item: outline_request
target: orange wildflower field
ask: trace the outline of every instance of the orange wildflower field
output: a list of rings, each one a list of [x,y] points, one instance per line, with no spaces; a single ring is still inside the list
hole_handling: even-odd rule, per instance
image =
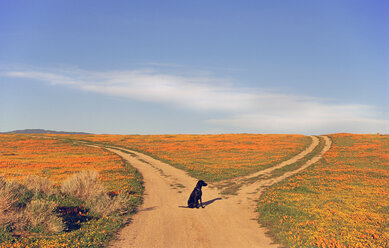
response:
[[[133,149],[150,155],[189,172],[192,176],[210,181],[215,181],[225,179],[229,179],[238,176],[244,175],[270,167],[299,153],[311,143],[311,138],[303,135],[275,135],[253,134],[222,134],[220,135],[75,135],[68,136],[66,137],[80,139],[114,145]]]
[[[100,148],[74,144],[74,143],[31,135],[16,134],[2,134],[0,137],[0,175],[2,175],[7,179],[21,179],[29,175],[35,175],[45,177],[57,183],[68,177],[73,173],[84,170],[93,170],[99,172],[100,178],[110,190],[117,190],[126,187],[125,182],[134,176],[125,172],[122,159],[117,155]]]
[[[34,229],[28,226],[22,233],[14,233],[14,227],[4,222],[4,215],[15,207],[7,209],[6,201],[10,199],[8,195],[4,195],[7,187],[16,187],[12,180],[22,182],[24,178],[30,175],[44,177],[55,183],[55,187],[60,188],[61,182],[79,171],[97,171],[100,179],[111,196],[122,194],[126,195],[126,203],[129,210],[128,215],[133,214],[136,206],[140,204],[143,192],[142,177],[136,170],[126,163],[117,155],[104,149],[77,144],[69,140],[51,138],[37,135],[17,134],[0,134],[0,200],[3,204],[0,209],[3,219],[3,224],[0,229],[0,247],[103,247],[127,220],[128,216],[115,214],[101,216],[88,210],[84,205],[85,201],[61,194],[52,193],[50,196],[43,193],[36,194],[32,191],[24,190],[24,186],[18,186],[24,195],[16,200],[24,202],[20,206],[31,204],[37,201],[55,204],[54,215],[60,217],[67,229],[54,233],[48,234],[40,229]],[[18,191],[11,197],[19,197]]]
[[[259,220],[262,224],[269,226],[277,240],[288,247],[389,247],[389,135],[369,135],[335,134],[330,136],[333,141],[333,145],[320,161],[301,173],[272,187],[261,196],[258,209],[260,215]]]

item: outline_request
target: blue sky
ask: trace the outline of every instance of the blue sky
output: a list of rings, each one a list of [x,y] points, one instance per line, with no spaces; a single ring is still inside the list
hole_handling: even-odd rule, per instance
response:
[[[339,132],[374,133],[389,133],[389,1],[165,1],[34,1],[2,0],[0,6],[0,131],[34,128],[101,133],[140,134],[181,133],[229,133],[233,132],[321,134]]]

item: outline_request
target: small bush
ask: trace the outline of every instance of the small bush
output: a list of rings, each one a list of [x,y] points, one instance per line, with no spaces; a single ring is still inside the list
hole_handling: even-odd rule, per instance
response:
[[[111,198],[106,194],[95,195],[86,200],[86,205],[90,210],[93,214],[100,216],[108,216],[114,214],[124,215],[124,214],[132,212],[134,209],[130,196],[126,193],[122,192],[117,195]]]
[[[0,226],[7,225],[12,225],[15,221],[17,214],[17,206],[18,201],[17,192],[18,188],[21,186],[13,182],[9,182],[5,181],[3,177],[0,177]]]
[[[22,198],[26,193],[28,191],[26,187],[23,185],[15,181],[8,181],[4,179],[4,178],[0,176],[0,191],[6,194],[10,195],[10,197],[14,200],[16,200]]]
[[[115,212],[121,215],[128,214],[126,213],[131,213],[135,211],[135,204],[133,203],[133,199],[127,194],[129,193],[121,192],[113,199],[115,208]]]
[[[112,201],[108,195],[104,194],[98,194],[100,195],[95,195],[91,196],[87,199],[86,200],[86,206],[92,213],[93,214],[100,217],[103,216],[107,216],[111,214],[112,212],[112,208],[111,203]]]
[[[0,177],[0,226],[12,227],[12,229],[21,230],[29,229],[34,230],[39,230],[43,232],[58,232],[63,230],[62,220],[56,216],[53,212],[56,208],[56,204],[52,201],[38,200],[32,200],[35,194],[40,193],[48,194],[53,191],[53,187],[52,183],[45,179],[32,176],[23,181],[27,184],[27,187],[15,181],[7,181]]]
[[[30,175],[24,179],[23,182],[27,189],[32,191],[35,194],[40,194],[42,193],[48,195],[54,194],[55,192],[54,184],[52,182],[45,178],[39,177],[34,175]]]
[[[129,197],[126,193],[121,193],[116,196],[110,197],[108,193],[102,184],[98,179],[98,173],[93,171],[84,171],[75,174],[65,181],[63,183],[61,187],[61,192],[68,194],[77,198],[85,201],[86,205],[94,215],[99,216],[107,216],[113,214],[124,214],[132,211],[132,205]]]
[[[12,224],[15,218],[15,214],[16,214],[13,208],[15,202],[16,201],[12,200],[11,196],[7,194],[2,191],[0,191],[0,226]]]
[[[27,206],[23,213],[23,217],[21,218],[25,221],[22,224],[35,231],[54,233],[62,231],[64,229],[64,225],[61,219],[54,212],[57,207],[55,203],[51,201],[41,200],[32,200]],[[25,228],[20,228],[23,229]]]
[[[77,173],[72,176],[63,182],[61,186],[61,192],[68,194],[77,198],[81,200],[85,200],[99,195],[105,194],[105,190],[103,185],[99,182],[98,177],[98,173],[94,171],[84,171]]]

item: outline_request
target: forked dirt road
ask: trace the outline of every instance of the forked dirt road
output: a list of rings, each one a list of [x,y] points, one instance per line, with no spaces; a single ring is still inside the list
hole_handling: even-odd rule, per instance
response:
[[[331,142],[328,137],[322,136],[326,142],[323,150],[300,168],[295,171],[288,172],[276,178],[259,181],[243,186],[236,196],[224,197],[215,187],[203,187],[203,201],[206,206],[205,208],[193,209],[186,208],[187,200],[197,181],[183,171],[138,152],[127,150],[130,154],[119,150],[110,148],[114,152],[126,159],[130,164],[138,169],[143,176],[145,189],[144,202],[130,224],[123,228],[109,247],[140,247],[144,248],[155,247],[173,248],[198,247],[279,247],[270,237],[266,235],[267,230],[258,224],[254,200],[258,199],[264,188],[280,181],[298,172],[319,160],[324,153],[329,149]],[[311,149],[304,156],[313,150],[318,142],[312,137],[314,145],[306,149]],[[302,157],[298,155],[288,162],[293,163]]]

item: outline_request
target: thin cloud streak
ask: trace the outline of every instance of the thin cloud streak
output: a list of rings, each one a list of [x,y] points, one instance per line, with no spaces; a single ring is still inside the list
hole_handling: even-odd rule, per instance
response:
[[[98,72],[75,69],[77,70],[61,70],[53,72],[20,70],[4,72],[2,76],[17,78],[23,78],[48,82],[53,85],[67,85],[85,91],[133,99],[148,102],[161,103],[166,105],[198,111],[216,112],[225,116],[224,118],[207,120],[207,123],[220,126],[238,127],[244,130],[248,129],[256,132],[291,133],[319,133],[342,132],[354,132],[367,133],[376,132],[389,133],[389,120],[382,119],[376,107],[367,105],[351,104],[332,104],[318,98],[273,92],[266,89],[259,89],[234,87],[232,83],[224,79],[208,77],[188,77],[156,72],[152,70],[139,70]]]

